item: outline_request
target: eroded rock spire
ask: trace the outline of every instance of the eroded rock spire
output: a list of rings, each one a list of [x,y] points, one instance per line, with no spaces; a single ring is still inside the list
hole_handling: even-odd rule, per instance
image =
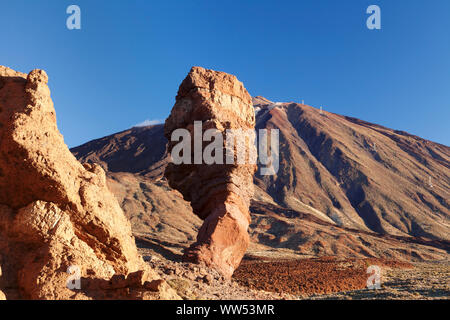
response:
[[[169,164],[165,173],[171,187],[181,192],[185,200],[190,202],[195,214],[204,220],[195,243],[185,251],[184,260],[197,263],[203,263],[218,270],[227,277],[231,277],[244,255],[249,243],[248,227],[250,222],[249,205],[253,192],[253,175],[257,166],[249,161],[240,164],[238,160],[228,165],[226,161],[211,164],[201,163],[193,164],[196,154],[195,141],[192,141],[191,155],[192,163]],[[209,129],[214,129],[222,135],[223,158],[232,151],[235,158],[240,151],[256,154],[256,149],[250,135],[242,144],[229,145],[225,143],[231,132],[249,132],[254,134],[255,118],[251,98],[241,82],[233,75],[194,66],[180,86],[174,107],[165,124],[165,134],[169,141],[169,153],[177,145],[177,141],[171,141],[172,133],[177,129],[187,129],[193,140],[202,138],[195,135],[194,122],[201,121],[202,133]],[[201,152],[209,142],[203,142]]]

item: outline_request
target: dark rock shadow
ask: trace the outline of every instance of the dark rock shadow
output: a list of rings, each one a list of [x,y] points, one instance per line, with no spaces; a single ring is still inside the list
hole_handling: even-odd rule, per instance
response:
[[[135,236],[136,240],[135,241],[138,248],[142,248],[149,249],[159,254],[165,258],[165,259],[170,260],[174,262],[181,262],[183,256],[170,250],[169,248],[165,247],[165,245],[154,239],[147,239],[143,237],[141,237]]]

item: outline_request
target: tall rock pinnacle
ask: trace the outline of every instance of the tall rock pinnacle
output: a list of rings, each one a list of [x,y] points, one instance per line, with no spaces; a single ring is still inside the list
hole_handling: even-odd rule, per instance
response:
[[[107,187],[105,173],[98,165],[92,164],[81,165],[70,152],[57,128],[55,111],[47,84],[48,78],[43,70],[33,70],[28,75],[0,66],[0,298],[15,299],[76,299],[109,298],[105,295],[116,293],[109,286],[111,277],[139,272],[134,277],[146,273],[148,280],[156,278],[156,273],[147,267],[139,255],[131,231],[131,226],[113,195]],[[81,283],[78,291],[74,291],[67,284],[72,272]],[[128,296],[119,294],[122,299]]]
[[[173,162],[168,165],[165,174],[171,187],[181,192],[185,200],[190,201],[194,213],[205,221],[199,231],[196,242],[184,252],[184,260],[196,263],[203,263],[218,270],[226,277],[230,277],[239,264],[249,244],[248,228],[250,220],[249,203],[253,193],[253,175],[257,166],[249,160],[250,156],[244,161],[227,162],[226,157],[231,154],[231,159],[237,160],[238,153],[257,154],[252,135],[254,139],[255,116],[250,95],[239,80],[233,75],[194,66],[180,86],[174,107],[165,123],[165,134],[169,141],[169,152],[173,152],[177,142],[171,139],[175,129],[186,129],[192,137],[190,147],[184,157],[191,160],[177,164]],[[221,150],[219,154],[215,153],[216,158],[224,161],[207,164],[203,159],[199,164],[198,160],[211,142],[218,142]],[[210,128],[221,136],[220,142],[213,138],[202,141],[203,135]],[[227,139],[242,138],[244,134],[239,132],[248,132],[241,143],[227,144]],[[200,137],[197,127],[201,123]],[[198,146],[200,142],[200,156]]]

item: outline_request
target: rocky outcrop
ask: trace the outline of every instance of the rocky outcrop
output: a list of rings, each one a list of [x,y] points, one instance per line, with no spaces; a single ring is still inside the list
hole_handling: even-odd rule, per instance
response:
[[[28,75],[0,66],[0,289],[8,299],[54,299],[127,298],[132,297],[128,287],[135,283],[136,271],[141,278],[142,285],[134,285],[141,293],[145,291],[144,283],[156,279],[155,273],[147,268],[138,253],[129,223],[111,192],[107,189],[105,173],[98,165],[92,164],[81,165],[70,152],[57,128],[55,112],[47,84],[48,78],[43,70],[33,70]],[[80,289],[69,289],[67,285],[70,275],[74,278],[80,277]],[[123,277],[122,286],[113,285],[118,277]]]
[[[192,164],[185,163],[179,164],[169,163],[165,173],[171,187],[181,192],[185,200],[189,201],[194,211],[204,222],[198,233],[197,240],[184,254],[184,259],[190,262],[203,263],[216,269],[229,278],[239,264],[249,244],[248,228],[250,220],[249,205],[253,192],[253,175],[257,166],[251,162],[248,156],[240,165],[236,158],[239,152],[256,152],[252,139],[244,139],[243,144],[226,145],[226,139],[230,138],[228,129],[253,131],[255,124],[255,117],[250,96],[242,84],[235,76],[198,67],[194,67],[180,86],[174,107],[165,123],[165,136],[169,140],[168,151],[172,151],[177,142],[170,140],[175,129],[187,129],[193,139],[202,139],[195,136],[194,121],[202,121],[202,133],[209,129],[215,129],[222,137],[223,162],[210,164],[204,162]],[[226,163],[225,155],[234,153],[234,164]],[[191,155],[192,163],[195,161],[195,143],[192,142]],[[202,152],[209,143],[205,141],[201,146]]]

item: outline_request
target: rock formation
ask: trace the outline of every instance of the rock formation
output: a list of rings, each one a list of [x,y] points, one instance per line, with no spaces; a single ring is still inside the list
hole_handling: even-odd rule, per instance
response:
[[[57,128],[55,112],[47,84],[48,78],[43,70],[33,70],[28,75],[0,66],[0,298],[15,299],[80,299],[121,297],[130,298],[129,288],[134,286],[142,289],[139,295],[144,296],[146,280],[149,291],[154,291],[156,274],[146,267],[137,250],[129,223],[111,192],[107,189],[105,173],[98,165],[92,164],[81,165],[70,152]],[[70,274],[79,272],[81,289],[70,290],[67,286]],[[165,297],[175,297],[169,290],[165,290]]]
[[[253,192],[253,177],[256,167],[248,158],[242,163],[237,162],[221,164],[215,163],[179,164],[169,163],[165,173],[171,187],[181,192],[185,200],[189,201],[194,211],[204,222],[198,233],[197,240],[184,254],[185,261],[205,264],[218,270],[226,277],[230,277],[239,264],[249,244],[248,228],[250,220],[249,205]],[[250,96],[242,84],[235,76],[194,66],[180,86],[174,107],[165,123],[165,136],[169,140],[168,151],[172,151],[177,142],[170,140],[174,130],[182,128],[189,130],[192,138],[191,158],[195,159],[194,121],[202,121],[202,134],[208,129],[214,129],[222,135],[223,156],[232,152],[236,160],[239,151],[256,152],[252,139],[245,139],[244,144],[227,145],[226,141],[229,136],[227,129],[253,131],[255,124],[255,117]],[[210,142],[206,142],[201,146],[203,151]]]

